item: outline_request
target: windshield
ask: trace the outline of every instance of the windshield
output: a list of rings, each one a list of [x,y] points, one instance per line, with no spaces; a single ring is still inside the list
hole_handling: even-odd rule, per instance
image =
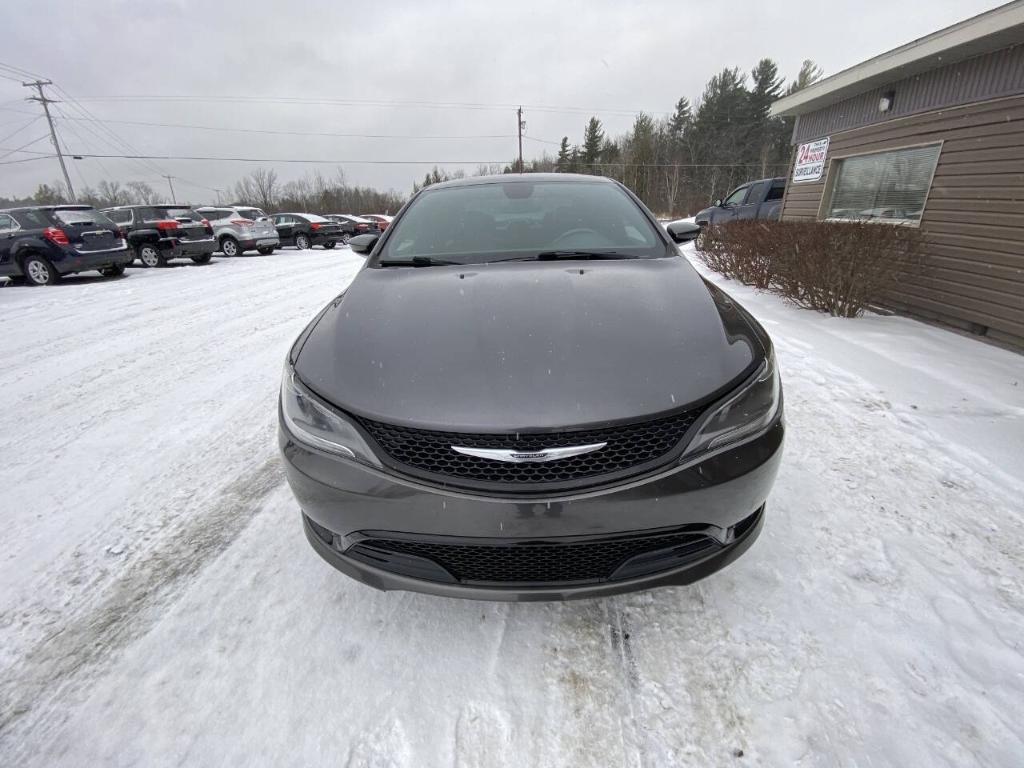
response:
[[[302,214],[302,218],[303,218],[309,222],[318,223],[336,223],[328,219],[318,215],[308,214]]]
[[[618,186],[609,183],[509,181],[505,182],[428,190],[415,200],[399,221],[380,254],[379,260],[400,261],[419,256],[468,264],[536,256],[542,252],[578,250],[614,252],[624,258],[658,257],[667,255],[666,246],[640,208]]]
[[[237,208],[237,214],[246,219],[255,220],[267,217],[266,213],[257,208]]]
[[[113,228],[117,227],[103,214],[99,211],[94,209],[76,210],[58,209],[53,211],[53,217],[60,223],[64,225],[94,225]]]

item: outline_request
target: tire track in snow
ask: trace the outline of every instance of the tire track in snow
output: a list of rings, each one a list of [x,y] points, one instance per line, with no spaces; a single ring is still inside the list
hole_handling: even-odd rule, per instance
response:
[[[70,700],[76,699],[92,677],[123,647],[149,630],[160,618],[159,608],[175,598],[205,565],[225,550],[258,513],[265,498],[284,481],[284,471],[276,455],[249,474],[239,478],[224,489],[214,509],[192,510],[185,525],[175,536],[132,565],[111,585],[106,598],[34,648],[16,667],[8,671],[0,685],[0,748],[13,757],[26,742],[18,736],[31,730],[34,741],[64,718]]]

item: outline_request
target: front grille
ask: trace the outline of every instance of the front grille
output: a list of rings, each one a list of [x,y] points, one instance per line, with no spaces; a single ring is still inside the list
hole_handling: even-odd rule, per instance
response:
[[[693,409],[656,420],[601,429],[553,433],[511,433],[495,434],[431,431],[391,425],[363,419],[361,423],[397,470],[442,482],[469,485],[533,486],[552,487],[557,484],[576,484],[589,478],[619,477],[640,472],[657,465],[678,448],[683,437],[699,416],[702,409]],[[452,446],[499,449],[528,453],[553,448],[602,443],[608,443],[604,448],[587,454],[546,462],[512,463],[463,455],[452,450]]]
[[[716,541],[706,535],[704,525],[667,533],[576,542],[534,542],[512,543],[498,539],[492,543],[445,543],[436,541],[372,538],[362,540],[347,551],[346,555],[369,558],[379,566],[387,567],[389,553],[425,558],[435,563],[460,582],[549,584],[554,583],[607,581],[675,567],[720,546]],[[661,557],[648,557],[636,566],[625,566],[632,559],[658,551]]]

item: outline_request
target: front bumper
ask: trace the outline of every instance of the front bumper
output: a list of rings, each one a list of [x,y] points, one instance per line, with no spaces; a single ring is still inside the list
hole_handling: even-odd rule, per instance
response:
[[[679,464],[611,486],[548,498],[515,496],[497,497],[441,488],[316,451],[296,442],[282,423],[278,435],[288,479],[306,518],[306,534],[315,550],[332,565],[353,578],[380,589],[397,589],[491,600],[545,600],[596,597],[666,585],[688,584],[729,564],[754,542],[763,524],[762,512],[781,460],[784,430],[781,415],[765,432],[747,442],[696,463]],[[590,542],[636,534],[657,535],[683,527],[700,527],[708,530],[720,546],[709,547],[680,565],[628,578],[590,579],[586,582],[491,584],[435,575],[422,568],[418,577],[360,555],[359,543],[391,533],[396,538],[427,541],[437,539],[561,545],[583,537]]]

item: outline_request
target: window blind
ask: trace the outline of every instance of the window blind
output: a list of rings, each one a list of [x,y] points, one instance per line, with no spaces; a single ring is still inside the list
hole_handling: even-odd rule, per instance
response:
[[[921,218],[940,149],[939,144],[877,153],[832,161],[838,165],[826,214],[826,218],[857,219],[886,219],[917,222]]]

